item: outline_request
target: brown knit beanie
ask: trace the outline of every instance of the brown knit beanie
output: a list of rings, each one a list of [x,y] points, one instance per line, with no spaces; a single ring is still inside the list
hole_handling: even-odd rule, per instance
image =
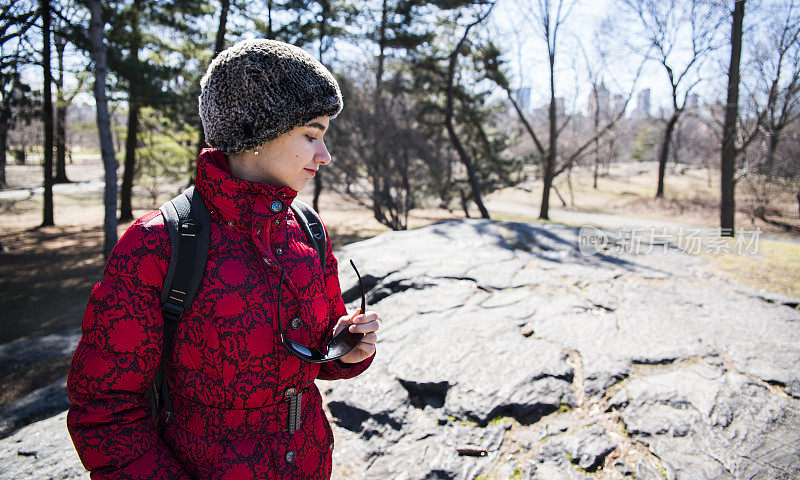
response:
[[[226,155],[253,149],[319,116],[335,116],[342,110],[342,100],[339,86],[331,73],[309,53],[292,45],[274,40],[257,39],[242,41],[221,52],[211,63],[201,81],[201,91],[199,99],[199,109],[207,143]]]

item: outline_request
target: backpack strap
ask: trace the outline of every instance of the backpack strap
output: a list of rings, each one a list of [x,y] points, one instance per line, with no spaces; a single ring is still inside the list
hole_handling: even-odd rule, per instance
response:
[[[208,210],[200,196],[192,185],[182,193],[160,207],[170,238],[170,262],[164,281],[160,297],[164,322],[164,334],[162,346],[162,356],[154,384],[155,405],[151,403],[155,419],[162,406],[166,407],[167,415],[172,414],[165,371],[168,358],[173,346],[174,337],[183,314],[191,305],[198,290],[204,274],[209,243],[210,221]]]
[[[319,214],[310,206],[301,200],[295,199],[290,206],[296,217],[308,240],[317,250],[321,268],[324,276],[326,266],[327,248],[327,238]]]

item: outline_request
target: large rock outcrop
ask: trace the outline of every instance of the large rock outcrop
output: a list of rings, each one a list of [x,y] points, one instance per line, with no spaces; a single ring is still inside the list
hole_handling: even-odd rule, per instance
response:
[[[469,220],[444,222],[412,231],[388,233],[343,248],[337,255],[341,263],[352,257],[364,275],[370,307],[381,314],[378,356],[369,371],[351,381],[319,382],[335,430],[334,479],[607,478],[792,478],[800,475],[800,318],[796,300],[746,289],[706,273],[702,259],[668,246],[639,255],[606,251],[584,257],[577,248],[578,229],[571,226]],[[43,472],[35,478],[77,478],[74,454],[17,445],[46,428],[63,432],[63,419],[56,418],[26,427],[0,442],[0,460],[21,472]],[[342,282],[348,301],[357,297],[354,273],[342,268]],[[49,452],[67,455],[59,462]],[[61,474],[50,467],[62,462]]]

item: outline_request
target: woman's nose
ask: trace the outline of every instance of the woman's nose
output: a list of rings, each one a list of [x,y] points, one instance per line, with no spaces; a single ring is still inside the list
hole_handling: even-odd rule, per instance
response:
[[[315,163],[322,165],[328,165],[331,161],[331,157],[328,151],[324,141],[319,141],[320,146],[315,154],[314,159]]]

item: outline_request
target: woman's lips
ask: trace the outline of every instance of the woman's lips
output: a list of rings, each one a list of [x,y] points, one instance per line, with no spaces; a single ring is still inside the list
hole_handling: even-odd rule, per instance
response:
[[[304,168],[305,171],[309,173],[309,175],[313,178],[316,174],[316,170],[308,169],[309,168]]]

